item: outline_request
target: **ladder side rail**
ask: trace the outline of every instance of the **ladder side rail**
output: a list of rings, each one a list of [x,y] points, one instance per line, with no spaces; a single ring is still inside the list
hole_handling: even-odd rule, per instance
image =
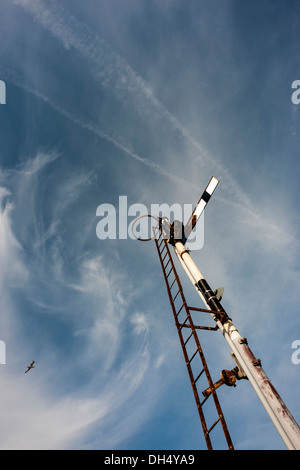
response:
[[[206,422],[197,388],[194,383],[195,382],[190,362],[184,342],[183,336],[181,333],[180,329],[177,328],[182,349],[192,388],[197,407],[204,435],[205,440],[208,450],[212,450],[213,449]],[[176,326],[178,325],[177,312],[174,304],[172,300],[172,295],[170,290],[170,286],[164,268],[162,260],[159,249],[159,245],[156,237],[154,240],[156,245],[159,256],[164,277],[170,302],[175,320]],[[169,251],[169,256],[171,255],[167,246],[168,253]],[[175,279],[177,274],[175,270]]]
[[[212,390],[212,394],[217,413],[219,417],[217,421],[221,423],[226,441],[229,449],[233,449],[233,445],[227,426],[214,386],[198,336],[196,331],[197,327],[194,324],[190,312],[190,310],[186,302],[181,283],[178,275],[166,240],[164,240],[165,247],[162,249],[166,249],[168,253],[172,268],[171,268],[174,273],[183,304],[186,312],[187,318],[189,323],[188,325],[180,324],[178,320],[178,316],[175,308],[168,278],[165,272],[160,251],[160,246],[155,236],[155,240],[165,280],[168,292],[169,298],[172,308],[176,325],[184,355],[196,401],[198,410],[202,417],[205,421],[204,415],[201,409],[202,407],[198,392],[196,385],[197,380],[201,374],[199,374],[196,380],[195,379],[191,368],[190,363],[194,356],[198,353],[200,357],[210,389]],[[181,331],[183,326],[187,326],[191,328],[193,337],[197,347],[198,348],[190,360],[188,357],[185,342]],[[206,421],[203,429],[206,439],[209,440],[209,433],[213,428],[214,426],[207,430]],[[215,328],[203,327],[202,328],[215,330]]]

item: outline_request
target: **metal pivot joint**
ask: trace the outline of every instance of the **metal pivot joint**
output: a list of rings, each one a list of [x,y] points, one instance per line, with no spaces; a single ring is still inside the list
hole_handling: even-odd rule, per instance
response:
[[[236,382],[237,380],[246,379],[247,377],[242,373],[241,372],[237,365],[234,369],[230,370],[225,369],[221,371],[220,376],[220,380],[213,384],[213,386],[215,390],[225,384],[226,385],[230,387],[236,387]],[[210,395],[212,393],[212,389],[210,387],[205,390],[202,393],[205,397]]]

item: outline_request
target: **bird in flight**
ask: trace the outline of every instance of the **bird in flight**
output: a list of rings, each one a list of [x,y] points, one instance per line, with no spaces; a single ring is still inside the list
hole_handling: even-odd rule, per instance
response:
[[[27,370],[24,372],[27,373],[30,369],[34,368],[35,361],[32,361],[30,365],[28,367],[27,365]]]

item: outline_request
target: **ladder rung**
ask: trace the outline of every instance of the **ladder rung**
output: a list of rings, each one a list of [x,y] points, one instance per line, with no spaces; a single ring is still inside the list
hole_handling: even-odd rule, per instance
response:
[[[198,352],[198,348],[194,353],[192,357],[189,359],[189,362],[190,364]]]
[[[174,298],[172,299],[173,301],[174,302],[180,292],[180,289],[179,289],[176,294]]]
[[[200,372],[197,377],[194,381],[194,384],[196,384],[196,383],[200,377],[203,373],[205,369],[203,368]]]
[[[158,248],[160,248],[164,241],[163,237],[159,243],[158,241]]]
[[[193,336],[193,331],[192,331],[184,343],[184,345],[185,347],[191,337]]]
[[[211,395],[210,393],[208,396],[206,396],[200,404],[200,406],[201,408],[208,399]]]
[[[177,316],[178,318],[179,314],[184,306],[184,305],[183,303],[179,310],[176,314],[176,318]],[[180,325],[181,327],[182,328],[186,321],[187,321],[188,317],[187,317],[184,323],[184,324]]]
[[[187,317],[184,322],[179,324],[180,328],[180,331],[185,325],[186,327],[186,323],[188,319],[188,317]],[[188,327],[191,325],[187,325]]]
[[[220,420],[221,418],[221,416],[219,416],[219,417],[213,424],[207,432],[207,434],[209,434]]]
[[[162,232],[158,230],[156,229],[158,228],[154,228],[153,232],[154,232],[156,239],[157,241],[161,236]]]
[[[162,263],[164,261],[168,254],[167,251],[166,253],[162,259]]]
[[[165,245],[160,252],[160,255],[162,259],[163,254],[166,249]]]
[[[206,362],[199,343],[197,340],[197,329],[217,330],[218,326],[213,327],[194,325],[191,316],[191,311],[201,311],[209,313],[223,314],[225,313],[206,309],[194,308],[188,306],[175,265],[174,265],[168,242],[165,238],[163,233],[160,229],[156,231],[155,243],[158,253],[168,293],[169,298],[172,308],[175,322],[179,335],[191,384],[193,389],[200,418],[202,425],[208,450],[212,448],[209,434],[220,420],[230,450],[233,448],[229,434],[227,430],[223,415],[214,389],[200,401],[200,396],[198,391],[200,379],[205,371],[209,384],[211,381]],[[211,395],[213,398],[213,404],[215,405],[217,413],[214,417],[218,417],[208,430],[202,408]],[[191,345],[191,348],[197,347],[195,352],[190,356],[190,347],[186,348],[187,344],[193,335],[195,341]],[[200,362],[198,366],[198,359],[195,364],[191,364],[198,352]],[[190,328],[190,333],[182,334],[186,328]],[[179,300],[177,300],[178,306],[175,306],[175,301],[180,293]],[[194,374],[194,367],[198,375]],[[206,395],[203,391],[201,395]],[[178,286],[172,289],[174,285]]]
[[[173,271],[173,267],[172,266],[169,272],[166,276],[168,278],[172,271]]]
[[[165,266],[164,264],[164,268],[165,270],[170,262],[170,258],[166,264]],[[163,259],[162,261],[164,261]]]

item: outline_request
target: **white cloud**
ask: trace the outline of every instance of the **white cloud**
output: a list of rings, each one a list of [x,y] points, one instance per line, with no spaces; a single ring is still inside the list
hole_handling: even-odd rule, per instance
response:
[[[6,188],[1,187],[0,190],[0,207],[4,207],[0,211],[0,262],[1,266],[0,275],[0,284],[3,286],[8,284],[8,280],[11,285],[23,285],[28,276],[28,272],[22,260],[22,248],[14,234],[11,227],[11,215],[14,205],[5,199],[11,195]]]
[[[149,324],[146,317],[143,313],[137,312],[134,314],[133,314],[130,320],[134,327],[134,330],[137,335],[143,334],[147,334],[149,331]]]
[[[97,35],[93,33],[84,25],[78,22],[72,14],[68,13],[59,4],[54,7],[47,6],[39,0],[32,1],[24,0],[14,0],[14,3],[21,5],[28,12],[45,28],[61,41],[66,48],[74,47],[81,55],[89,61],[90,70],[103,86],[110,89],[121,101],[129,102],[138,112],[143,119],[150,123],[156,116],[169,123],[172,129],[176,130],[195,151],[194,162],[195,167],[200,164],[214,173],[222,174],[222,187],[226,197],[214,196],[225,204],[240,208],[244,223],[256,223],[256,234],[260,237],[260,229],[265,234],[272,234],[273,240],[276,232],[277,241],[279,235],[286,236],[285,232],[274,219],[270,226],[270,220],[260,214],[260,209],[255,207],[249,198],[228,170],[218,158],[206,149],[190,134],[189,130],[178,121],[154,95],[150,85],[137,74],[124,59],[115,52],[113,48]],[[121,140],[104,132],[98,125],[88,121],[83,117],[69,111],[41,93],[32,89],[10,75],[13,82],[45,101],[54,109],[75,123],[112,143],[132,158],[149,167],[157,173],[181,186],[194,189],[199,191],[198,187],[153,161],[142,157],[132,150],[129,145],[124,144]]]
[[[76,114],[76,112],[68,109],[58,103],[52,98],[50,98],[37,90],[26,84],[21,80],[17,78],[11,70],[7,70],[3,76],[16,86],[35,96],[47,104],[57,112],[82,128],[87,130],[110,143],[133,159],[145,166],[150,168],[158,174],[180,185],[188,184],[198,190],[197,186],[189,183],[179,176],[174,174],[159,164],[136,153],[128,144],[124,143],[124,139],[116,137],[103,131],[99,125],[88,120],[84,116]],[[32,171],[31,167],[29,171]]]
[[[13,171],[15,173],[19,173],[23,175],[32,175],[40,171],[48,165],[53,162],[59,157],[59,153],[55,151],[45,152],[39,151],[34,158],[26,160],[25,162],[16,167]]]
[[[64,449],[81,434],[90,424],[104,416],[109,408],[104,400],[83,399],[70,397],[51,397],[46,393],[44,388],[45,384],[40,384],[38,379],[24,375],[23,371],[18,375],[2,374],[2,385],[0,395],[0,406],[3,426],[1,428],[1,449],[9,450],[30,449]]]
[[[47,7],[40,1],[19,0],[14,2],[22,5],[68,49],[73,48],[89,61],[91,73],[101,85],[114,93],[122,103],[127,102],[146,120],[150,121],[157,116],[168,122],[172,130],[176,130],[194,150],[194,163],[201,163],[203,169],[216,171],[223,175],[221,185],[226,196],[213,196],[219,203],[219,211],[208,231],[210,240],[206,239],[205,246],[210,246],[206,252],[199,254],[201,265],[207,263],[210,270],[208,280],[225,282],[225,302],[229,301],[237,327],[247,325],[257,344],[261,341],[263,351],[276,340],[279,323],[281,330],[294,321],[290,312],[284,312],[286,322],[282,321],[282,311],[276,304],[288,290],[288,281],[292,281],[295,285],[299,282],[295,259],[298,254],[298,241],[290,219],[285,217],[282,211],[280,222],[274,211],[275,204],[256,207],[224,165],[202,147],[190,133],[155,97],[151,89],[109,45],[71,17],[60,7]],[[150,363],[148,336],[151,331],[146,313],[139,310],[126,320],[126,300],[123,289],[115,289],[121,285],[112,268],[107,268],[101,258],[84,257],[78,265],[77,279],[71,281],[65,277],[62,239],[57,232],[59,228],[58,211],[45,232],[37,231],[34,238],[36,247],[41,247],[47,241],[51,241],[51,255],[46,258],[61,286],[69,286],[77,299],[72,306],[73,326],[76,334],[89,339],[91,347],[86,347],[80,366],[87,360],[106,356],[106,364],[101,363],[101,373],[106,373],[111,365],[116,363],[125,350],[123,342],[124,325],[133,328],[134,340],[139,342],[139,368],[127,350],[125,357],[128,363],[122,362],[120,372],[121,381],[109,381],[106,386],[116,403],[120,399],[114,386],[124,386],[127,391],[126,400],[142,384]],[[190,183],[149,159],[143,158],[120,138],[103,131],[99,125],[86,119],[53,99],[30,87],[11,75],[12,83],[33,94],[72,122],[113,144],[131,158],[181,186],[192,187]],[[85,175],[74,175],[69,187],[60,192],[67,197],[61,203],[71,204],[77,198],[77,192],[87,187],[90,179]],[[154,361],[157,371],[161,368],[167,353],[159,349]],[[126,420],[120,425],[118,439],[123,439]],[[35,166],[31,164],[22,171],[30,176]],[[60,292],[52,283],[54,303]],[[80,324],[78,312],[85,312],[86,320]],[[48,279],[46,272],[37,270],[40,276]],[[77,431],[70,426],[70,434],[74,437]],[[37,160],[35,164],[37,170],[43,160]],[[66,436],[68,432],[68,416],[66,412]],[[107,441],[113,446],[117,441],[113,438]],[[37,305],[42,302],[40,298],[33,297]],[[280,200],[280,207],[276,206],[280,213],[284,205]],[[16,245],[12,244],[13,249],[10,253],[15,254]],[[42,258],[42,250],[35,254]],[[226,205],[230,205],[230,218]],[[32,204],[27,213],[32,212]],[[294,287],[293,296],[298,291]],[[90,406],[87,400],[86,409]],[[113,82],[112,71],[115,77]]]
[[[102,430],[121,413],[123,407],[133,412],[124,415],[119,425],[127,429],[126,435],[109,436],[105,441],[114,446],[135,431],[151,411],[158,394],[150,393],[155,384],[155,374],[146,375],[151,365],[147,339],[149,332],[145,315],[135,314],[129,322],[128,339],[124,333],[126,309],[131,301],[130,283],[125,283],[123,270],[106,266],[102,257],[81,256],[76,275],[72,275],[73,282],[77,276],[77,281],[72,283],[62,264],[64,260],[64,250],[51,254],[43,249],[46,242],[56,248],[59,225],[56,220],[51,220],[47,231],[32,233],[31,246],[27,239],[27,248],[36,248],[28,266],[26,252],[17,237],[33,218],[35,228],[40,224],[36,213],[38,194],[35,176],[48,168],[45,164],[55,161],[50,156],[41,158],[40,154],[16,172],[10,171],[10,191],[1,187],[0,240],[1,263],[0,285],[2,320],[2,334],[7,346],[7,364],[3,368],[0,396],[0,407],[3,423],[0,440],[2,449],[56,449],[69,448],[83,442],[93,425]],[[44,315],[51,315],[53,329],[64,317],[68,322],[70,338],[77,338],[82,349],[70,361],[59,346],[52,344],[50,335],[40,352],[23,331],[23,326],[26,321],[24,307],[14,295],[15,286],[19,288],[20,294],[31,301],[31,307],[43,322]],[[68,203],[73,202],[78,192],[88,184],[89,176],[74,174],[66,191]],[[21,205],[19,198],[27,200],[30,193],[32,214],[27,213],[17,221],[21,224],[13,229],[14,210]],[[75,376],[88,373],[88,385],[82,385],[79,390],[67,384],[68,380],[77,382]],[[38,355],[36,367],[31,374],[24,374],[27,358],[32,357],[33,350]],[[148,406],[143,402],[136,406],[133,399],[142,387]],[[49,260],[61,271],[53,277],[49,276]],[[65,299],[66,291],[75,294]],[[8,202],[7,198],[14,200],[14,205]],[[105,445],[100,440],[96,446]],[[126,345],[127,341],[131,342],[130,349]],[[50,305],[48,293],[52,293]],[[141,408],[141,414],[136,413]]]

